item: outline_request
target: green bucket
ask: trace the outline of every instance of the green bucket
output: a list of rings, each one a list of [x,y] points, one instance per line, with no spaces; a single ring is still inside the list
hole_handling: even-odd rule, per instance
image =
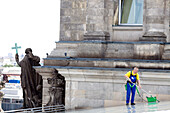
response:
[[[125,90],[127,90],[127,84],[125,84]]]
[[[146,97],[149,103],[150,102],[156,102],[157,100],[157,98],[155,97],[150,96],[152,97]]]

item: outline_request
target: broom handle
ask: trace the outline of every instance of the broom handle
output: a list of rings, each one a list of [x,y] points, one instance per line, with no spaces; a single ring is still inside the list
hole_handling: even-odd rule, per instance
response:
[[[151,94],[147,92],[143,89],[141,89],[142,91],[151,96],[153,96]]]
[[[143,89],[141,88],[142,91],[151,96],[153,96],[147,92]],[[137,85],[131,82],[131,83],[137,87],[139,87]]]

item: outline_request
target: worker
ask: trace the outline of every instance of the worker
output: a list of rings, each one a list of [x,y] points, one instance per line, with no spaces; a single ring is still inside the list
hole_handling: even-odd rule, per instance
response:
[[[131,105],[135,105],[134,101],[136,89],[136,81],[137,83],[137,87],[138,85],[140,89],[141,87],[139,78],[138,69],[139,71],[138,67],[134,67],[132,71],[130,71],[125,74],[125,78],[127,79],[127,86],[126,101],[126,105],[129,105],[130,95],[132,91],[131,101]]]

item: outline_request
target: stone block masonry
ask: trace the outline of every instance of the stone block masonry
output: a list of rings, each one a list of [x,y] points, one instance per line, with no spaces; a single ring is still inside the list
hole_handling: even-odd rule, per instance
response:
[[[102,31],[106,31],[111,33],[112,31],[113,12],[113,6],[114,2],[109,0],[67,0],[61,0],[61,8],[60,21],[61,19],[60,26],[60,40],[67,41],[84,40],[83,36],[85,32]]]
[[[36,71],[43,77],[43,105],[46,105],[49,100],[49,96],[48,91],[50,86],[47,83],[47,78],[51,78],[54,68],[58,70],[61,75],[65,77],[66,82],[65,93],[65,103],[66,109],[81,109],[85,108],[108,107],[118,105],[125,104],[125,92],[124,86],[126,81],[124,75],[127,71],[131,71],[132,67],[137,66],[139,67],[140,71],[139,73],[142,87],[147,91],[149,91],[161,101],[170,100],[170,70],[169,72],[170,64],[170,48],[169,37],[170,33],[169,22],[170,22],[169,0],[143,0],[143,9],[141,8],[143,15],[143,25],[118,25],[119,15],[122,12],[119,12],[119,0],[61,0],[61,11],[60,16],[61,20],[60,25],[60,41],[56,43],[56,47],[46,59],[44,59],[44,66],[40,67],[36,67]],[[141,102],[141,100],[136,94],[136,102]],[[143,97],[147,95],[142,93]]]
[[[130,69],[116,68],[118,69],[112,68],[108,69],[102,68],[96,68],[74,67],[65,67],[49,66],[45,66],[41,68],[36,67],[36,71],[43,75],[43,81],[48,81],[45,79],[49,78],[53,68],[56,68],[66,80],[66,94],[65,103],[66,109],[79,109],[103,107],[109,107],[119,105],[124,105],[125,103],[125,98],[126,92],[124,86],[126,82],[124,75],[127,71],[130,71]],[[170,100],[169,96],[170,94],[170,85],[169,81],[170,81],[169,71],[159,70],[143,70],[141,68],[139,73],[141,82],[143,89],[144,89],[149,92],[150,91],[153,96],[157,96],[157,97],[160,101],[169,100]],[[49,95],[46,94],[49,86],[48,86],[46,82],[44,82],[43,93],[43,104],[45,105],[48,101]],[[136,94],[136,102],[142,102],[141,98]],[[141,92],[141,95],[146,96],[146,93]]]
[[[78,58],[110,58],[129,59],[145,59],[156,60],[160,60],[162,59],[162,55],[164,51],[164,46],[168,43],[146,42],[115,42],[97,41],[61,41],[56,43],[56,49],[53,50],[49,56],[54,58],[57,57],[65,57],[65,54],[66,52],[69,57]]]

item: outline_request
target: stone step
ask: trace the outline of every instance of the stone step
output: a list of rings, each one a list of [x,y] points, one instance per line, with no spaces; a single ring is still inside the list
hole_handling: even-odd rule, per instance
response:
[[[170,61],[170,51],[166,52],[165,52],[162,57],[164,59],[169,59]]]
[[[170,50],[170,44],[168,43],[167,43],[164,48],[164,50]]]
[[[165,59],[170,60],[170,44],[166,44],[164,48],[164,52],[162,56],[162,59]]]
[[[169,43],[151,42],[117,42],[99,41],[58,41],[60,42],[56,42],[56,48],[52,51],[48,57],[53,58],[61,57],[65,57],[66,53],[68,57],[83,58],[110,58],[131,59],[144,59],[157,60],[161,60],[162,58],[162,54],[164,51],[164,47],[165,45],[169,45]]]
[[[94,67],[111,68],[131,68],[135,66],[136,66],[143,69],[169,69],[170,67],[170,61],[168,60],[150,60],[132,59],[119,59],[101,58],[71,58],[67,57],[65,58],[45,58],[44,61],[44,66],[65,66],[82,67]]]

